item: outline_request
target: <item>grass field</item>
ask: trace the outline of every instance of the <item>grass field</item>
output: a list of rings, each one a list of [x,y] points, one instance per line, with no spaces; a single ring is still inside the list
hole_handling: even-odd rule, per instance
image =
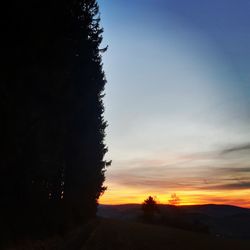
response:
[[[218,237],[206,235],[201,233],[196,233],[183,230],[166,227],[157,226],[138,223],[119,221],[117,220],[103,219],[93,232],[81,250],[159,250],[201,250],[242,250],[250,250],[250,241],[222,239]]]

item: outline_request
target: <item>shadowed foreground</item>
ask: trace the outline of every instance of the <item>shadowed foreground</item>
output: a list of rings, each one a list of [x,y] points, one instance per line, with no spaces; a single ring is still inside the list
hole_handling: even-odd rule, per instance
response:
[[[176,250],[188,249],[193,250],[224,249],[231,250],[250,250],[250,241],[246,241],[228,240],[205,235],[198,233],[190,232],[182,230],[165,227],[135,223],[103,219],[92,233],[82,250],[113,250],[111,249],[120,250],[149,250],[153,249]]]

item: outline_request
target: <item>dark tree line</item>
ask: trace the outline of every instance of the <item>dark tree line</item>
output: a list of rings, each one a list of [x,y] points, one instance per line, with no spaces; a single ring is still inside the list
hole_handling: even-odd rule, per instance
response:
[[[99,24],[100,20],[98,5],[95,0],[71,0],[51,1],[33,0],[19,1],[15,0],[7,3],[7,7],[2,10],[2,18],[1,37],[3,44],[1,48],[0,85],[0,165],[1,235],[5,238],[16,236],[37,234],[46,236],[50,233],[56,233],[60,230],[66,230],[95,216],[98,197],[106,190],[103,186],[105,166],[104,156],[107,150],[104,141],[106,123],[103,117],[104,108],[102,100],[104,87],[106,82],[102,66],[102,60],[101,55],[107,48],[101,48],[102,35],[103,31]]]

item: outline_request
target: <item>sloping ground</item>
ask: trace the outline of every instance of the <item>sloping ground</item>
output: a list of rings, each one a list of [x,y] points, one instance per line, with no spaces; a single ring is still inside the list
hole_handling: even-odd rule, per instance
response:
[[[172,228],[128,222],[108,219],[103,219],[93,232],[81,250],[218,250],[250,250],[250,241],[231,240],[218,238],[211,236]]]

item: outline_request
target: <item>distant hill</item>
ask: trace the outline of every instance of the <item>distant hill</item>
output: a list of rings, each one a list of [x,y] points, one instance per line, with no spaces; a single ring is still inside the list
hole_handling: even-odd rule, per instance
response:
[[[140,212],[141,205],[135,204],[127,204],[123,205],[99,205],[98,208],[97,215],[104,218],[109,218],[125,220],[135,220],[140,214],[141,216],[141,210]]]
[[[156,217],[155,224],[159,224],[169,226],[195,231],[206,232],[219,237],[246,239],[250,239],[250,209],[227,205],[216,205],[211,204],[207,205],[198,205],[174,207],[169,205],[159,205],[160,212]],[[137,204],[126,204],[124,205],[99,205],[98,212],[98,216],[105,218],[109,218],[130,221],[139,221],[142,216],[141,205]]]

